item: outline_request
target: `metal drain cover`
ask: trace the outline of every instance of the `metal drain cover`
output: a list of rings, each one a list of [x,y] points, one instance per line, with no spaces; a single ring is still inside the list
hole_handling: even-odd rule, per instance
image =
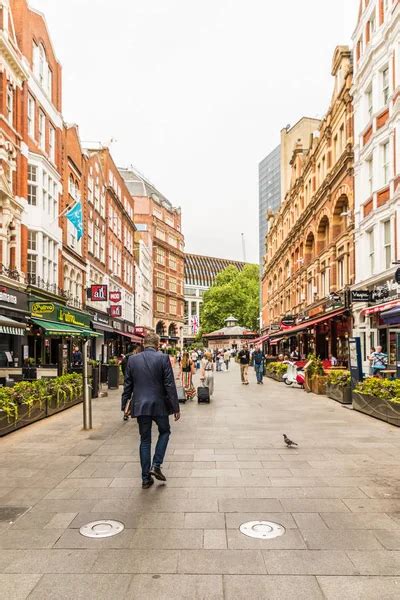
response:
[[[124,530],[124,524],[118,521],[112,520],[101,520],[97,521],[91,522],[85,525],[80,528],[80,534],[86,537],[93,538],[104,538],[113,536],[120,533]]]
[[[241,533],[249,537],[261,539],[270,539],[281,536],[285,533],[285,528],[281,525],[277,523],[266,521],[252,521],[241,524],[240,528]]]

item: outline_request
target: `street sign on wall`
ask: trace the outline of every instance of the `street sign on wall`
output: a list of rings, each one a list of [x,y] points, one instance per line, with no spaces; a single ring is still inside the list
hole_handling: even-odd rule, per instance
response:
[[[371,297],[370,291],[368,290],[351,290],[351,301],[352,303],[359,302],[369,302]]]
[[[109,300],[114,303],[117,303],[121,301],[121,291],[110,291],[109,294]]]
[[[114,305],[109,307],[109,315],[112,317],[121,317],[122,315],[122,306],[120,305]]]
[[[97,285],[91,285],[90,291],[91,295],[91,300],[94,301],[107,301],[107,292],[108,286],[103,284],[99,285],[95,284]]]

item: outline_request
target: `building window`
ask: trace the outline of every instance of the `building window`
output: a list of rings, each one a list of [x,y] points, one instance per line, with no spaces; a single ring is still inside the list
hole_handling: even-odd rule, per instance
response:
[[[368,121],[372,118],[373,110],[373,100],[372,85],[371,85],[366,92],[367,115],[367,121]]]
[[[381,75],[382,79],[382,94],[383,104],[386,105],[388,101],[389,97],[389,68],[387,67],[382,71]]]
[[[50,159],[54,164],[55,160],[55,131],[54,127],[50,126],[49,129],[49,157]]]
[[[29,231],[28,234],[28,276],[33,279],[36,278],[37,272],[37,233],[33,231]]]
[[[324,297],[328,296],[330,290],[329,275],[329,271],[325,264],[323,265],[323,269],[321,272],[321,296]]]
[[[175,278],[171,277],[169,281],[169,289],[171,292],[176,293],[177,291],[177,282]]]
[[[175,315],[177,314],[177,303],[175,299],[171,298],[169,301],[169,310],[170,314]]]
[[[343,153],[345,144],[344,125],[342,124],[339,131],[339,139],[340,149],[340,153]]]
[[[371,275],[374,273],[375,269],[375,252],[374,233],[374,229],[371,229],[371,230],[367,232],[368,240],[369,262],[369,271]]]
[[[163,313],[165,313],[165,299],[163,296],[157,295],[156,301],[157,311]]]
[[[368,192],[369,196],[371,196],[373,192],[373,157],[371,154],[371,157],[367,159],[367,163],[368,183]]]
[[[158,228],[156,228],[155,235],[158,239],[165,241],[165,232],[162,230]]]
[[[38,130],[38,138],[39,146],[43,151],[45,148],[45,115],[40,109],[39,113]]]
[[[337,278],[338,284],[338,289],[342,289],[346,284],[346,276],[345,265],[345,261],[344,257],[341,257],[338,261],[337,263],[338,267],[338,274]]]
[[[38,169],[36,165],[29,164],[28,167],[28,204],[33,206],[37,206],[37,191],[38,183],[37,179]]]
[[[156,254],[157,263],[161,265],[165,265],[165,252],[163,248],[157,247]]]
[[[382,145],[382,169],[383,185],[387,185],[389,181],[389,142],[387,142]]]
[[[29,95],[28,98],[28,133],[31,139],[35,139],[35,101],[32,96]]]
[[[383,223],[384,239],[384,259],[385,269],[389,269],[392,265],[392,261],[391,238],[391,223],[389,219]]]
[[[176,258],[172,253],[169,257],[169,266],[171,269],[176,271],[177,269],[177,262]]]
[[[373,10],[372,14],[371,12],[370,23],[370,31],[371,37],[375,30],[376,21],[375,18],[375,10]]]
[[[164,273],[158,271],[156,274],[156,283],[157,287],[164,289],[165,289],[165,277]]]
[[[6,105],[6,116],[7,120],[10,125],[13,125],[14,107],[14,90],[11,84],[7,84]]]

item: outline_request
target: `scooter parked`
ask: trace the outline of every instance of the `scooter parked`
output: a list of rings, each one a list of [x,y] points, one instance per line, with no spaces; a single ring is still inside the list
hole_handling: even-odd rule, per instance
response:
[[[283,380],[285,384],[289,386],[295,383],[297,383],[300,387],[304,388],[305,377],[304,370],[298,367],[295,362],[285,361],[285,364],[287,364],[287,371],[283,376]]]

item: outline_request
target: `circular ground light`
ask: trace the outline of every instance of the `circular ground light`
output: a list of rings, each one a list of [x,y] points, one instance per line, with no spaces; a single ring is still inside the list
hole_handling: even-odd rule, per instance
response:
[[[80,528],[80,534],[86,537],[93,538],[103,538],[110,537],[116,535],[120,533],[124,530],[124,524],[118,521],[110,520],[101,520],[88,523]]]
[[[267,521],[250,521],[240,525],[240,532],[249,537],[260,539],[270,539],[281,536],[285,533],[285,528],[280,524]]]

